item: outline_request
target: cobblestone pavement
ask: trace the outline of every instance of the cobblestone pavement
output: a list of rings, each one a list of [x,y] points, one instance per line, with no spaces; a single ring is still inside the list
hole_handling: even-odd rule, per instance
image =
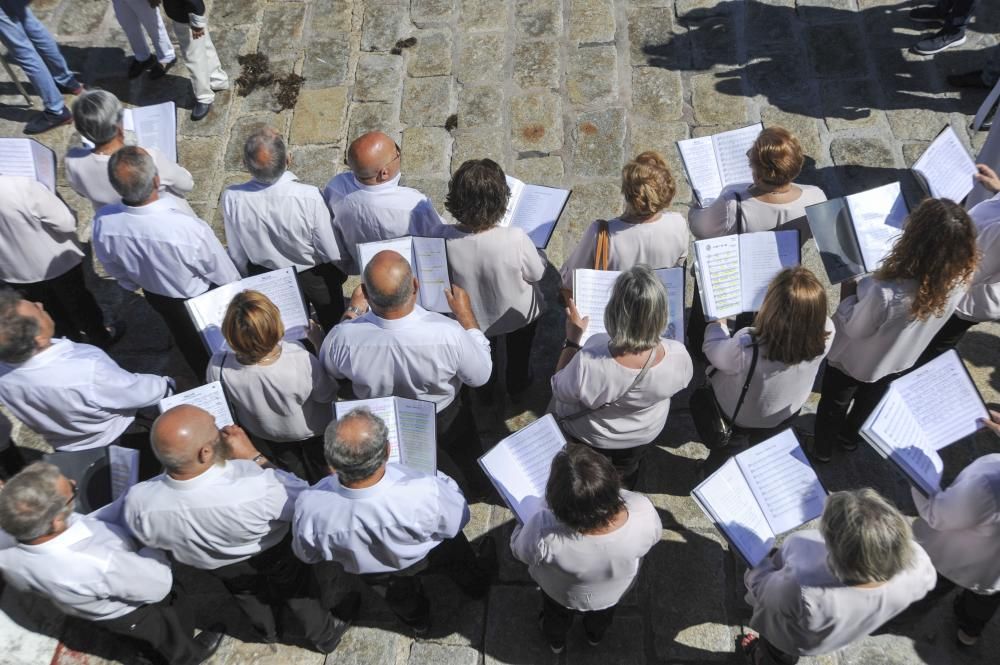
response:
[[[441,210],[449,171],[467,158],[490,156],[516,176],[534,183],[572,187],[573,195],[547,253],[555,266],[590,221],[620,211],[617,175],[626,158],[650,147],[666,153],[680,184],[676,207],[685,212],[692,197],[683,179],[674,141],[764,120],[793,129],[811,158],[802,180],[824,186],[831,197],[900,178],[913,196],[919,195],[906,168],[946,123],[977,149],[985,137],[966,130],[980,97],[945,92],[944,75],[977,67],[1000,30],[1000,8],[984,2],[964,46],[929,59],[910,55],[906,49],[920,34],[906,18],[907,4],[881,0],[785,0],[720,2],[716,0],[214,0],[208,23],[226,68],[235,79],[238,54],[266,52],[278,73],[294,70],[307,78],[296,109],[276,113],[272,92],[222,93],[210,117],[196,124],[186,117],[193,100],[182,65],[160,82],[124,80],[125,40],[108,6],[101,0],[35,0],[33,8],[57,34],[72,65],[88,84],[108,88],[133,105],[177,100],[180,160],[195,176],[192,206],[222,234],[218,200],[223,186],[244,180],[239,150],[247,130],[262,122],[290,136],[295,174],[320,187],[343,166],[345,144],[366,129],[383,128],[399,138],[406,182],[429,193]],[[741,599],[741,569],[713,528],[688,497],[704,447],[696,442],[682,393],[641,482],[660,510],[667,531],[647,560],[640,582],[627,597],[605,644],[589,649],[576,631],[564,656],[553,656],[542,643],[535,625],[538,597],[525,571],[506,551],[512,515],[500,506],[476,504],[468,535],[495,535],[501,551],[500,581],[486,601],[468,601],[446,579],[430,579],[435,624],[430,637],[416,641],[398,626],[377,599],[367,595],[364,617],[327,662],[379,664],[578,663],[728,663],[747,608]],[[7,589],[2,598],[0,664],[137,662],[130,648]],[[912,625],[870,638],[838,654],[802,662],[846,665],[986,663],[1000,650],[1000,622],[994,622],[980,647],[959,653],[947,601]],[[113,355],[130,369],[169,373],[191,382],[164,329],[142,299],[99,277],[100,267],[91,281],[104,307],[130,323],[130,333]],[[904,483],[864,448],[819,470],[829,490],[871,484],[914,513]],[[998,403],[996,324],[971,331],[960,349],[988,402]],[[320,665],[324,656],[292,647],[272,648],[228,638],[213,665],[244,663]],[[542,380],[527,405],[477,409],[485,443],[491,444],[544,411],[548,396]],[[562,313],[551,307],[536,345],[537,374],[548,375],[561,340]],[[0,135],[17,136],[28,114],[10,81],[0,80]],[[953,447],[949,469],[998,447],[983,437]],[[221,616],[233,609],[213,603],[212,588],[198,587],[200,615]],[[59,190],[79,215],[85,238],[91,208],[62,183]],[[61,155],[77,137],[66,127],[41,138]],[[19,427],[14,434],[23,446],[40,447],[37,437]],[[394,54],[396,42],[409,36],[417,43]],[[805,261],[823,275],[813,248]],[[553,303],[556,283],[551,273],[545,287]]]

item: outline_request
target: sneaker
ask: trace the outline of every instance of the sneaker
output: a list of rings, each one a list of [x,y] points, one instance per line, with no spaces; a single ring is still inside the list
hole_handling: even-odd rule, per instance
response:
[[[77,96],[82,94],[85,90],[85,86],[75,79],[66,86],[57,83],[57,87],[60,92],[64,94],[68,94]]]
[[[539,629],[542,633],[543,637],[553,654],[561,654],[565,649],[566,645],[565,640],[561,642],[551,642],[545,635],[544,626],[544,614],[540,612],[538,618],[538,623]]]
[[[923,23],[939,23],[944,21],[947,17],[946,12],[941,10],[936,6],[931,7],[920,7],[912,9],[909,13],[910,20]]]
[[[916,53],[922,55],[931,55],[945,50],[952,47],[960,46],[966,42],[966,36],[964,30],[956,32],[948,32],[941,30],[933,35],[918,42],[913,46],[911,50]]]
[[[127,77],[130,79],[134,79],[140,76],[143,72],[157,64],[155,56],[151,55],[145,60],[141,61],[134,57],[131,60],[127,72]]]
[[[69,109],[64,106],[62,110],[58,113],[53,113],[47,110],[38,114],[27,123],[23,131],[25,135],[36,135],[50,130],[59,126],[72,123],[73,117]]]
[[[961,88],[975,88],[988,89],[992,87],[983,82],[982,75],[982,69],[958,74],[948,75],[946,78],[947,83],[952,87]]]
[[[167,73],[174,65],[176,62],[176,58],[165,63],[155,62],[150,68],[149,78],[152,80],[156,80],[164,77]]]
[[[191,121],[199,121],[205,117],[211,111],[212,105],[199,102],[197,101],[192,109],[191,116]]]
[[[956,640],[958,645],[962,647],[971,647],[977,644],[979,640],[979,636],[970,635],[960,628],[956,632]]]
[[[813,434],[802,432],[800,435],[803,447],[811,457],[820,462],[827,463],[831,461],[832,457],[832,447],[829,442],[825,438],[821,441]]]

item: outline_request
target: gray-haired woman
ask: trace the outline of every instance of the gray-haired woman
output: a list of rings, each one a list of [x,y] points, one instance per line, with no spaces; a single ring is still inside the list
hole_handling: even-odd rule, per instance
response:
[[[103,90],[92,90],[81,95],[72,106],[75,127],[81,136],[94,144],[94,148],[84,147],[70,148],[65,159],[65,169],[68,182],[75,192],[91,201],[95,211],[104,206],[120,202],[121,198],[111,185],[108,174],[108,163],[112,154],[125,145],[123,117],[124,109],[114,94]],[[191,191],[195,185],[189,172],[169,159],[157,149],[144,146],[154,161],[160,180],[160,192],[172,195],[194,215],[184,200],[184,194]]]
[[[649,266],[638,265],[622,273],[616,281],[604,315],[606,334],[594,334],[581,348],[580,341],[589,321],[580,317],[572,298],[568,300],[565,343],[552,380],[553,410],[567,437],[589,445],[608,457],[619,471],[626,489],[634,488],[644,453],[666,424],[672,396],[687,386],[693,375],[692,360],[683,344],[662,337],[668,321],[667,295],[664,287]]]
[[[803,531],[791,535],[762,562],[745,574],[746,600],[754,608],[750,626],[760,634],[743,638],[736,648],[752,665],[792,665],[803,655],[810,656],[833,652],[865,637],[924,596],[936,585],[936,572],[926,552],[913,539],[909,524],[899,511],[871,488],[833,493],[827,499],[818,531]]]

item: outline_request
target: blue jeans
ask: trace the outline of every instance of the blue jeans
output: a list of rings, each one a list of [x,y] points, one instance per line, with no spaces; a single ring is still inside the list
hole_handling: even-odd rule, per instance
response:
[[[55,113],[63,112],[65,105],[57,84],[70,88],[75,79],[51,34],[29,9],[26,0],[0,0],[0,39],[6,47],[15,63],[21,67],[42,99],[46,110]]]

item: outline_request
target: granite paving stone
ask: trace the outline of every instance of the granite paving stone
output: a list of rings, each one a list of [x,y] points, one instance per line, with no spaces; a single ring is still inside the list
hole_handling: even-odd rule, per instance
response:
[[[300,47],[303,36],[305,12],[305,5],[301,3],[282,2],[277,4],[271,2],[265,9],[262,19],[263,23],[268,29],[262,30],[258,47],[258,51],[269,54],[272,58],[274,53],[293,50]]]
[[[562,58],[560,44],[549,41],[523,41],[516,45],[513,52],[513,79],[516,84],[523,89],[534,88],[557,88],[560,82]]]
[[[411,50],[407,66],[407,74],[412,77],[439,76],[447,76],[451,74],[453,56],[452,51],[453,41],[451,32],[446,30],[427,30],[416,33],[417,45]]]
[[[573,41],[580,43],[606,43],[614,40],[616,27],[615,18],[615,8],[612,0],[566,0],[569,8],[569,38]]]
[[[403,82],[404,70],[404,61],[400,56],[380,53],[365,53],[360,56],[357,67],[357,78],[353,90],[353,100],[365,102],[388,102],[398,97]]]
[[[404,88],[400,113],[400,118],[403,123],[411,125],[444,126],[448,117],[455,106],[453,88],[453,82],[450,76],[413,78],[407,80]]]
[[[505,105],[503,91],[494,86],[481,86],[475,87],[465,86],[459,94],[458,119],[458,126],[462,128],[495,127],[501,126],[503,122]]]
[[[487,83],[496,84],[503,79],[503,68],[497,65],[505,49],[505,35],[501,33],[464,33],[461,38],[456,66],[456,79],[464,85],[479,83]]]
[[[570,101],[577,106],[589,106],[602,107],[615,100],[618,90],[618,72],[617,51],[613,45],[603,46],[582,47],[570,52],[568,70],[566,78],[566,92]]]
[[[539,92],[514,97],[509,100],[511,124],[511,143],[514,150],[524,152],[532,151],[549,152],[560,149],[563,144],[563,127],[560,96],[547,92]]]
[[[582,113],[576,116],[572,130],[573,138],[573,157],[575,169],[581,176],[612,176],[620,173],[625,157],[624,153],[626,128],[624,109],[614,108],[605,110]]]

